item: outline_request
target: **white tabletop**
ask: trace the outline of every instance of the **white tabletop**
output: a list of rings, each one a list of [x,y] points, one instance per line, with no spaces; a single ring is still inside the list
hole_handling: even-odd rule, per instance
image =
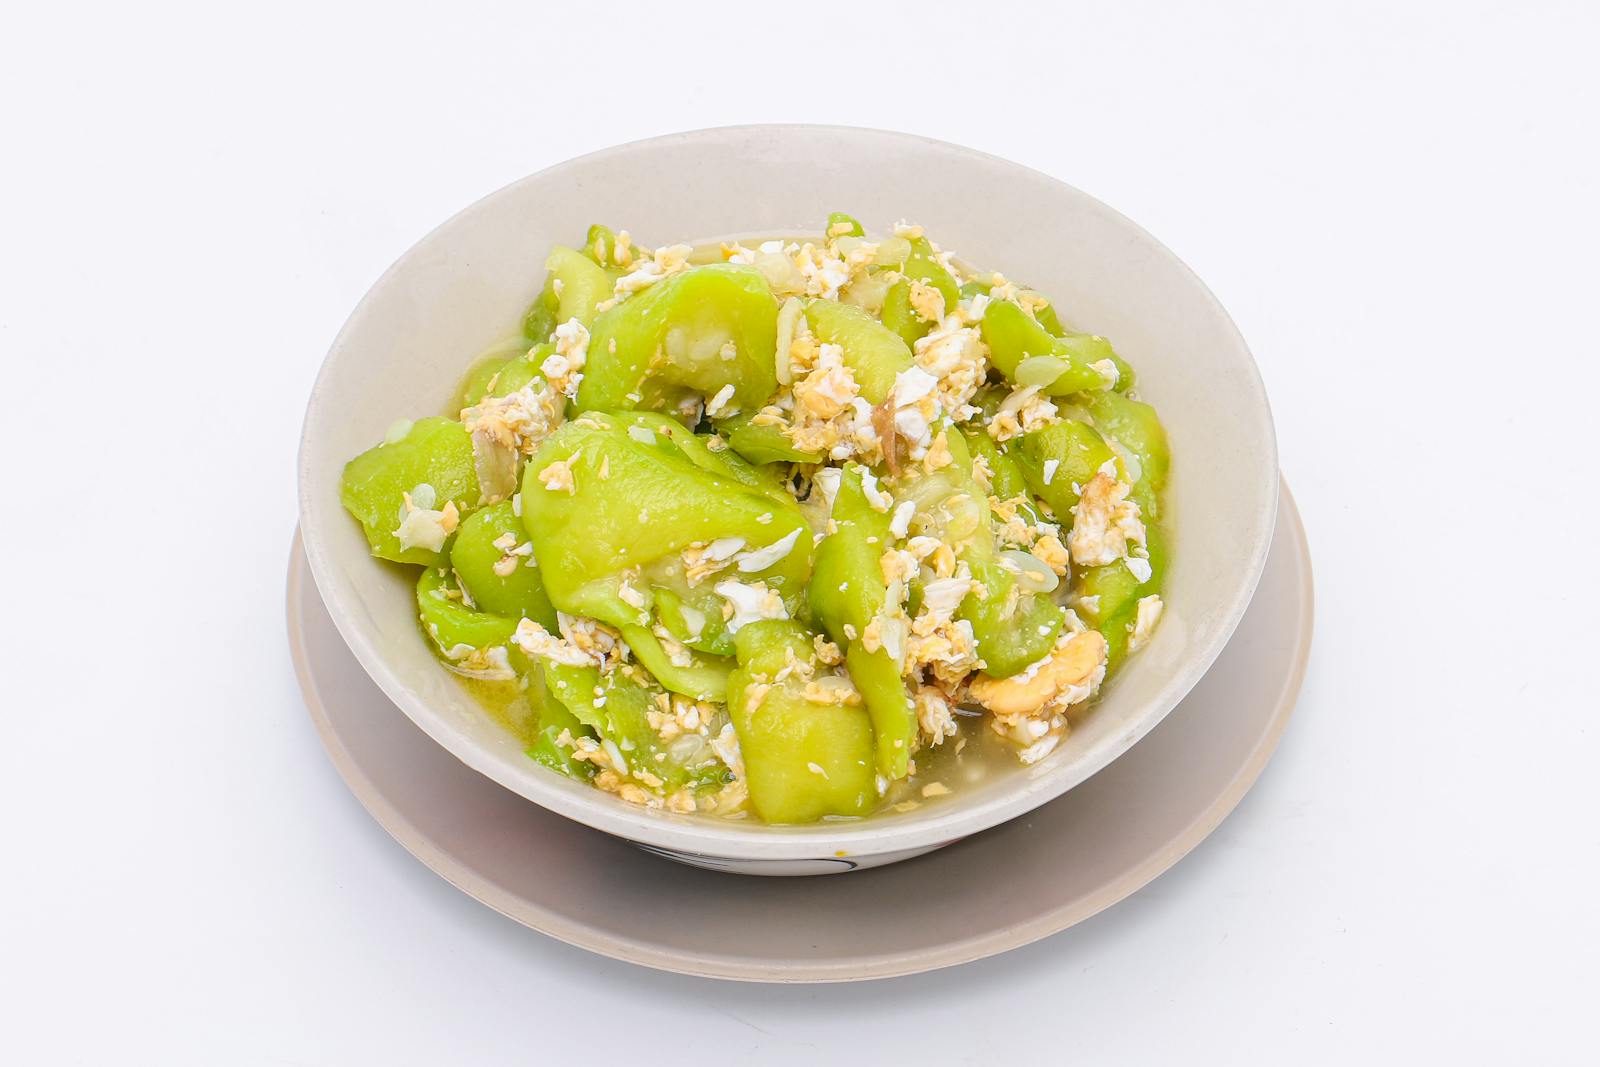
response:
[[[9,679],[0,779],[7,861],[0,889],[0,1059],[13,1063],[396,1064],[635,1059],[654,1063],[1360,1062],[1593,1062],[1592,1011],[1600,958],[1600,780],[1594,406],[1600,231],[1593,6],[1334,5],[1318,16],[1257,4],[1014,9],[924,2],[912,16],[862,5],[595,5],[363,6],[279,3],[242,18],[223,5],[36,6],[0,33],[0,385],[12,606],[0,617]],[[295,518],[293,460],[303,400],[326,346],[365,288],[412,241],[465,203],[534,169],[598,147],[676,129],[752,121],[819,121],[902,128],[988,150],[1060,176],[1132,215],[1188,261],[1228,305],[1258,355],[1276,411],[1284,468],[1306,519],[1318,573],[1318,642],[1298,715],[1261,782],[1211,840],[1147,890],[1079,928],[1007,956],[933,975],[848,988],[753,988],[646,972],[556,944],[480,907],[419,865],[366,817],[321,752],[298,697],[283,636],[282,575]]]

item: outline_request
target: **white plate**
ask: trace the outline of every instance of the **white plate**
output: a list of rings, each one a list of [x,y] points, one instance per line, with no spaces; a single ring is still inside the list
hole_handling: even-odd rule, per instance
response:
[[[760,878],[713,872],[670,862],[536,806],[467,767],[408,720],[369,679],[336,631],[316,591],[297,538],[288,570],[288,620],[291,648],[308,708],[336,767],[375,819],[417,858],[466,893],[526,926],[606,956],[691,975],[774,982],[844,981],[909,974],[983,958],[1058,932],[1127,897],[1169,868],[1214,830],[1254,782],[1276,746],[1299,692],[1312,637],[1313,597],[1310,561],[1299,516],[1285,487],[1270,556],[1252,604],[1222,656],[1178,708],[1129,752],[1069,793],[1027,815],[921,858],[834,878]]]

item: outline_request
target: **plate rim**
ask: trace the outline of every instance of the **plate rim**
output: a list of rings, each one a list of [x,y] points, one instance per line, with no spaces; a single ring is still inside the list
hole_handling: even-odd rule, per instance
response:
[[[1280,476],[1275,534],[1291,533],[1297,572],[1299,640],[1269,725],[1223,791],[1162,848],[1089,895],[1045,911],[1027,921],[1000,931],[888,957],[790,963],[781,967],[738,957],[688,956],[620,935],[604,934],[514,894],[460,862],[395,806],[361,769],[334,729],[311,675],[303,628],[298,624],[306,588],[317,589],[309,573],[298,527],[291,545],[286,578],[286,618],[291,659],[305,706],[330,761],[363,808],[394,840],[432,872],[473,899],[521,925],[579,949],[651,969],[696,977],[774,984],[820,984],[895,978],[956,966],[1020,948],[1067,929],[1128,898],[1172,868],[1214,832],[1249,792],[1274,754],[1296,706],[1308,667],[1315,626],[1314,572],[1305,527],[1286,481]],[[726,878],[757,877],[730,873]],[[484,781],[504,788],[485,774]]]

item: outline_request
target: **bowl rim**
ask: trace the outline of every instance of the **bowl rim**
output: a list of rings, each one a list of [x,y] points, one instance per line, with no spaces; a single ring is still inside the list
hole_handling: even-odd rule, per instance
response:
[[[820,855],[863,856],[936,847],[1005,822],[1063,794],[1104,768],[1160,723],[1208,671],[1234,633],[1259,583],[1274,530],[1279,492],[1276,432],[1264,382],[1249,346],[1219,299],[1190,267],[1138,223],[1061,179],[993,154],[917,134],[848,125],[755,123],[701,128],[635,140],[576,156],[532,173],[486,194],[439,223],[402,252],[371,285],[342,325],[320,365],[305,409],[297,458],[297,492],[300,525],[312,576],[340,635],[370,677],[413,723],[468,766],[539,806],[616,836],[670,850],[739,859],[808,859]],[[1269,487],[1249,525],[1260,532],[1246,561],[1245,577],[1218,613],[1219,623],[1206,644],[1186,652],[1178,666],[1122,732],[1111,735],[1077,759],[1031,778],[1018,777],[1017,788],[975,804],[952,803],[947,811],[924,814],[914,820],[866,818],[859,821],[769,826],[646,809],[531,766],[536,773],[513,774],[498,758],[458,730],[398,677],[355,621],[359,614],[340,596],[333,565],[315,525],[306,520],[322,507],[310,494],[310,431],[335,357],[359,329],[374,298],[417,252],[441,233],[527,185],[649,147],[731,136],[784,136],[805,133],[838,134],[931,147],[1047,182],[1123,229],[1180,272],[1201,294],[1245,359],[1249,406],[1263,417],[1266,434],[1257,471]]]

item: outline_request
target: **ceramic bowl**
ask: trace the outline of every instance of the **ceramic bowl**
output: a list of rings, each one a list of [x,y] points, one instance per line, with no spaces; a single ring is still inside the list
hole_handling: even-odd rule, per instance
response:
[[[1278,503],[1276,444],[1267,399],[1251,355],[1229,316],[1197,277],[1148,233],[1095,199],[1047,175],[961,147],[906,134],[816,126],[749,126],[670,135],[589,154],[527,177],[470,206],[422,239],[377,281],[337,336],[316,380],[305,418],[299,461],[300,525],[311,572],[341,635],[378,686],[429,736],[473,769],[547,809],[675,859],[713,868],[760,874],[810,874],[873,866],[915,856],[1021,815],[1071,789],[1124,753],[1174,708],[1218,656],[1245,611],[1263,568]],[[359,527],[340,507],[338,485],[344,462],[379,440],[395,419],[442,412],[467,361],[510,331],[543,282],[543,259],[552,244],[577,242],[592,221],[628,228],[646,243],[707,240],[733,235],[816,232],[834,210],[849,211],[878,233],[904,218],[923,224],[945,248],[1047,292],[1072,326],[1106,335],[1139,372],[1139,393],[1161,411],[1175,457],[1168,495],[1172,549],[1164,596],[1168,609],[1149,646],[1127,661],[1081,726],[1050,757],[907,812],[785,828],[642,809],[536,766],[437,663],[415,625],[411,572],[372,559]]]

